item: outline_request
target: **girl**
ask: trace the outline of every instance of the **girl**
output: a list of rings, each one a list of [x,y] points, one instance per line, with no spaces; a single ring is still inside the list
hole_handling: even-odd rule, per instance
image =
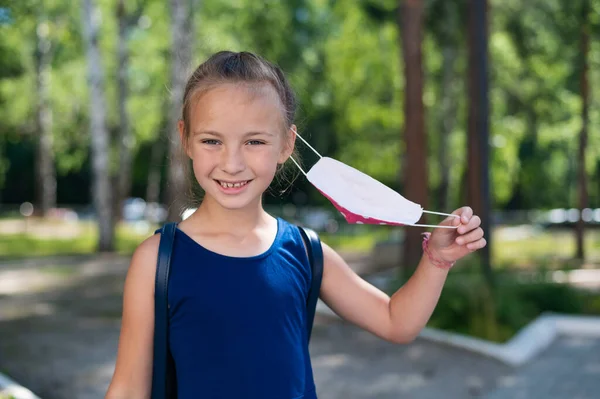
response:
[[[182,118],[178,126],[183,148],[191,160],[195,177],[205,193],[202,203],[190,217],[180,223],[176,232],[168,294],[169,306],[169,343],[176,367],[178,397],[182,399],[210,398],[315,399],[316,395],[305,329],[306,294],[310,283],[310,269],[305,248],[297,227],[266,213],[262,206],[262,197],[281,167],[293,155],[296,135],[294,120],[296,101],[286,79],[278,67],[250,53],[219,52],[198,67],[189,80],[184,94]],[[480,220],[469,207],[462,207],[442,224],[459,226],[455,229],[435,229],[426,242],[425,253],[412,277],[391,298],[356,275],[335,251],[323,243],[324,267],[320,298],[341,317],[388,341],[401,344],[411,342],[426,324],[436,305],[450,266],[469,253],[485,246]],[[125,283],[122,325],[115,372],[106,397],[112,399],[149,398],[151,385],[154,309],[154,287],[159,239],[158,234],[145,240],[134,253]]]

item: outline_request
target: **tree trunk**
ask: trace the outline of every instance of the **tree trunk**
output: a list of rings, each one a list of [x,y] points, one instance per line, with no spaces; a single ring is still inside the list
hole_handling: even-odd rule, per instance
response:
[[[469,21],[468,48],[469,52],[468,81],[469,105],[468,117],[467,164],[467,197],[468,203],[480,217],[482,221],[482,226],[488,245],[480,251],[482,271],[489,285],[493,287],[494,281],[491,266],[490,252],[491,240],[491,230],[489,176],[489,114],[488,91],[488,7],[487,0],[470,0],[469,9]]]
[[[123,202],[130,194],[131,189],[132,159],[132,154],[135,143],[135,137],[129,123],[129,117],[127,111],[127,104],[129,93],[128,81],[127,76],[129,67],[128,44],[128,39],[130,27],[130,21],[125,6],[125,0],[119,0],[117,6],[118,28],[118,42],[117,46],[118,66],[118,108],[120,121],[119,132],[119,159],[118,188],[115,203],[115,220],[120,220],[122,217],[122,206]]]
[[[424,5],[422,0],[404,0],[400,6],[398,20],[400,27],[403,59],[405,67],[405,83],[404,116],[405,120],[404,135],[405,146],[403,167],[404,189],[405,196],[411,200],[427,208],[428,191],[427,166],[427,149],[424,119],[423,90],[422,39],[424,12]],[[421,231],[416,228],[407,228],[403,248],[403,266],[405,270],[411,270],[416,266],[422,256],[421,243]],[[420,222],[427,222],[422,218]]]
[[[106,125],[106,105],[104,95],[104,79],[99,44],[100,13],[92,0],[83,0],[82,15],[84,33],[87,50],[88,78],[90,89],[90,128],[92,151],[92,163],[93,173],[92,196],[99,227],[99,234],[98,251],[112,251],[114,247],[114,224],[112,208],[112,201],[113,191],[110,182],[109,159],[109,137]]]
[[[576,238],[577,248],[576,257],[581,260],[585,260],[584,245],[584,221],[582,217],[583,210],[588,207],[588,198],[586,165],[586,153],[588,137],[588,127],[589,119],[588,115],[589,105],[589,83],[588,78],[589,62],[588,60],[590,47],[589,18],[589,0],[583,0],[582,11],[582,18],[580,42],[581,48],[580,54],[581,58],[580,65],[581,69],[580,82],[580,86],[582,105],[582,127],[580,132],[577,162],[578,174],[578,203],[580,212],[580,216],[576,226]]]
[[[455,78],[455,60],[457,52],[455,47],[450,44],[446,44],[442,51],[443,63],[442,94],[441,92],[442,101],[441,118],[440,143],[438,147],[438,156],[440,164],[440,173],[441,179],[438,193],[440,200],[440,209],[443,213],[449,211],[450,201],[449,195],[450,175],[451,166],[450,161],[449,139],[456,123],[457,101],[452,88],[452,84]]]
[[[449,139],[457,120],[457,112],[458,104],[457,97],[460,93],[456,89],[454,83],[456,76],[456,60],[458,53],[459,40],[457,34],[460,29],[459,15],[461,11],[453,2],[443,2],[446,16],[445,22],[441,31],[442,35],[439,40],[442,51],[442,71],[441,94],[441,116],[439,134],[438,156],[440,171],[440,183],[437,192],[439,209],[444,212],[450,211],[451,202],[450,199],[450,174],[452,166],[450,160]]]
[[[37,124],[39,139],[37,148],[36,171],[36,214],[46,216],[51,208],[56,207],[56,195],[57,187],[53,148],[52,121],[52,112],[50,104],[51,54],[50,50],[51,44],[49,37],[49,25],[43,7],[40,8],[36,30],[37,36],[36,62],[37,116]]]
[[[181,116],[182,101],[187,77],[191,63],[192,39],[192,13],[190,0],[170,0],[171,12],[171,90],[168,121],[169,141],[169,154],[170,162],[168,172],[167,200],[169,221],[180,221],[183,209],[190,193],[190,185],[187,173],[186,164],[188,160],[182,149],[182,145],[177,128],[177,123]]]

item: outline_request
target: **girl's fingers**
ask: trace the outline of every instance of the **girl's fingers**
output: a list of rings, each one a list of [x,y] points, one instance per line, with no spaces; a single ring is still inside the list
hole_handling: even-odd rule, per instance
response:
[[[460,245],[469,244],[478,240],[482,238],[484,234],[483,230],[480,228],[478,228],[464,235],[460,236],[456,239],[456,243]]]
[[[461,234],[465,234],[479,227],[481,223],[481,220],[479,216],[475,215],[470,219],[468,223],[458,228],[458,233]]]
[[[482,248],[486,246],[487,243],[484,237],[478,240],[478,241],[467,244],[467,249],[474,251]]]
[[[471,207],[465,206],[459,210],[459,214],[461,215],[460,219],[461,223],[468,223],[471,219],[473,215],[473,211]]]

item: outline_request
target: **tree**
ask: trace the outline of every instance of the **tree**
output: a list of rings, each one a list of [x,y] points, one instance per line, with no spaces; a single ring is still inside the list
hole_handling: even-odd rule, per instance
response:
[[[487,40],[488,36],[488,9],[487,0],[471,0],[469,8],[469,29],[468,46],[469,50],[468,87],[469,103],[467,140],[467,194],[468,202],[477,214],[481,217],[482,225],[488,244],[481,252],[483,274],[489,284],[493,286],[493,278],[490,259],[491,231],[489,176],[489,118],[487,62],[488,58]]]
[[[430,156],[429,163],[437,166],[437,176],[430,174],[430,185],[438,178],[439,182],[433,192],[433,204],[442,211],[448,211],[453,205],[451,199],[451,171],[456,168],[452,161],[451,136],[459,121],[458,114],[459,106],[464,100],[461,95],[463,82],[458,78],[459,72],[459,62],[462,57],[464,36],[461,27],[465,25],[466,19],[464,15],[464,0],[456,1],[437,0],[432,2],[427,13],[426,31],[430,32],[435,40],[436,45],[435,52],[441,53],[441,62],[436,70],[429,70],[436,97],[436,102],[430,105],[432,111],[426,110],[431,122],[428,136],[434,138],[430,143]]]
[[[584,209],[588,207],[588,194],[586,164],[589,118],[589,105],[590,101],[589,76],[590,30],[590,4],[589,0],[581,0],[580,48],[581,47],[579,60],[580,74],[581,116],[582,121],[580,129],[577,161],[578,201],[580,216],[576,224],[576,239],[577,247],[576,258],[583,260],[585,256],[584,249],[584,227],[585,223],[582,213]]]
[[[182,208],[179,203],[190,190],[189,178],[186,174],[186,164],[188,160],[182,149],[181,142],[177,128],[177,123],[181,115],[181,106],[187,77],[191,63],[192,39],[192,9],[190,0],[170,0],[171,14],[171,84],[168,122],[169,140],[169,153],[170,161],[168,175],[167,203],[169,207],[168,220],[175,221],[180,219]]]
[[[404,119],[405,117],[404,134],[405,150],[403,166],[404,192],[407,197],[420,204],[423,208],[427,208],[428,197],[427,160],[427,148],[424,118],[423,89],[422,44],[424,10],[423,2],[418,0],[403,0],[398,16],[401,34],[402,51],[405,67],[404,71],[405,81]],[[421,232],[414,228],[407,228],[405,238],[403,251],[403,265],[407,268],[417,264],[422,254],[421,245]]]
[[[93,0],[82,0],[82,22],[87,50],[88,79],[90,90],[90,126],[92,157],[93,180],[92,189],[92,196],[99,228],[99,234],[98,251],[112,251],[114,247],[114,222],[112,206],[113,189],[110,183],[109,152],[109,137],[106,125],[106,104],[104,94],[104,77],[99,44],[100,15]]]
[[[129,71],[129,52],[128,47],[131,31],[138,21],[141,16],[148,0],[144,0],[136,4],[136,9],[132,12],[128,12],[125,0],[118,0],[116,7],[116,12],[118,23],[117,65],[118,93],[119,133],[119,168],[117,190],[115,198],[115,220],[121,219],[122,201],[128,197],[131,191],[131,180],[133,151],[136,139],[133,130],[130,125],[127,107],[129,96],[128,71]]]
[[[36,213],[45,217],[50,209],[56,207],[56,197],[57,191],[56,172],[54,162],[53,137],[52,130],[52,114],[50,94],[51,64],[52,56],[50,34],[50,25],[48,21],[46,8],[43,2],[37,8],[36,41],[35,61],[36,71],[37,121],[38,139],[36,157],[36,188],[35,195]]]

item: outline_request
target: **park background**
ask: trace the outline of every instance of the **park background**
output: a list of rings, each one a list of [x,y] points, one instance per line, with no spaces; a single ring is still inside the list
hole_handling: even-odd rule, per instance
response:
[[[185,80],[198,64],[218,50],[253,51],[282,66],[299,98],[298,131],[316,150],[365,172],[429,210],[449,212],[466,203],[481,215],[488,242],[486,249],[464,259],[453,270],[429,326],[503,343],[541,314],[600,315],[600,142],[600,0],[454,0],[291,0],[287,1],[151,0],[0,0],[0,257],[5,275],[0,279],[0,319],[7,323],[52,315],[61,310],[42,294],[81,280],[78,265],[97,259],[124,259],[165,220],[179,220],[183,211],[198,204],[181,166],[184,162],[176,130]],[[393,293],[411,273],[421,255],[421,228],[348,225],[334,207],[292,167],[288,178],[276,183],[264,202],[273,215],[314,228],[364,276],[378,276],[382,288]],[[4,360],[0,351],[0,370],[30,381],[28,373]],[[298,142],[306,170],[317,160],[313,152]],[[0,334],[17,334],[28,325],[14,324]],[[117,305],[101,317],[119,321]],[[30,263],[40,270],[38,276],[28,275]],[[421,222],[438,223],[441,219],[429,216]],[[45,386],[39,388],[52,397],[53,390]],[[25,306],[27,295],[38,299]]]

